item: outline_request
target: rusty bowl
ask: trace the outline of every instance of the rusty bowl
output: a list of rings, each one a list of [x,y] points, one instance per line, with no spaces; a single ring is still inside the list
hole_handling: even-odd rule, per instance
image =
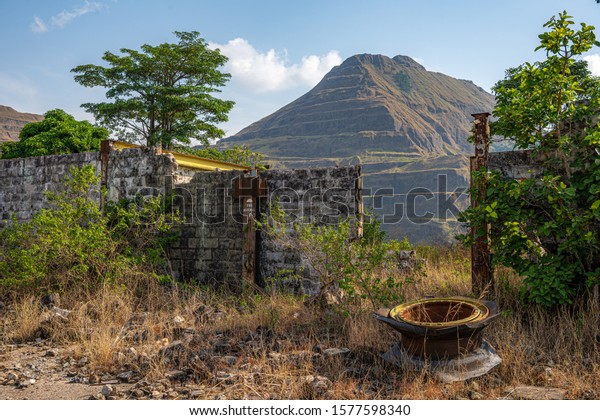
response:
[[[452,297],[450,298],[437,298],[423,299],[399,305],[391,309],[374,314],[375,318],[385,323],[402,334],[401,348],[409,354],[416,357],[438,359],[449,358],[470,353],[478,349],[482,344],[481,330],[499,315],[495,302],[478,300],[462,297]]]

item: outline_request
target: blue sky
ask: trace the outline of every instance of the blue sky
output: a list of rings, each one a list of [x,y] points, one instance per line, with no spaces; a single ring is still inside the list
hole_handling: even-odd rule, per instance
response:
[[[411,56],[430,70],[469,80],[489,91],[495,82],[503,77],[505,69],[543,57],[534,52],[542,26],[551,16],[565,9],[579,22],[585,22],[600,28],[600,5],[593,0],[504,0],[500,1],[422,0],[265,1],[192,0],[148,1],[136,0],[58,0],[54,1],[0,0],[0,103],[24,112],[43,113],[52,108],[61,108],[81,119],[92,119],[80,107],[80,103],[104,100],[103,90],[84,88],[75,83],[69,69],[82,64],[102,64],[101,57],[106,50],[117,53],[120,48],[138,49],[140,45],[176,41],[172,31],[199,31],[211,46],[219,47],[230,59],[226,69],[233,76],[221,95],[236,102],[229,121],[221,126],[231,135],[253,122],[273,112],[309,90],[332,66],[357,53]],[[594,72],[600,75],[600,49],[595,48],[587,55]]]

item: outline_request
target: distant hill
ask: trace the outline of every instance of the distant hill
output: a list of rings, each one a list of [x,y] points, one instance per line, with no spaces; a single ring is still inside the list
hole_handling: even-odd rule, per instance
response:
[[[409,57],[399,55],[392,58],[381,55],[361,54],[348,58],[340,65],[335,67],[309,92],[270,115],[248,126],[235,135],[222,140],[219,144],[225,146],[244,144],[267,155],[273,167],[303,167],[362,163],[365,175],[364,185],[374,191],[383,188],[394,188],[394,197],[383,198],[382,208],[375,210],[381,216],[407,214],[406,194],[415,192],[414,188],[426,188],[435,194],[441,192],[440,181],[446,180],[449,191],[468,185],[468,155],[472,154],[472,145],[467,141],[472,125],[471,113],[492,111],[494,107],[494,97],[472,82],[429,71]],[[452,215],[448,223],[435,220],[426,224],[415,223],[404,218],[398,222],[388,223],[383,227],[394,237],[408,236],[415,242],[447,241],[457,223]],[[421,197],[416,200],[418,216],[432,210],[435,214],[440,208],[438,200]]]
[[[35,122],[43,120],[43,116],[35,114],[19,112],[8,106],[0,105],[0,142],[9,141],[19,141],[19,134],[23,126],[31,122]]]

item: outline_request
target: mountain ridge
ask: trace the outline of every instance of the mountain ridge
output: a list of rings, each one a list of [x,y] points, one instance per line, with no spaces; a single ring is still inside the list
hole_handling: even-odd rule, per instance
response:
[[[21,130],[26,124],[43,120],[44,116],[36,114],[19,112],[8,106],[4,105],[0,105],[0,142],[17,141],[19,140],[19,134]]]

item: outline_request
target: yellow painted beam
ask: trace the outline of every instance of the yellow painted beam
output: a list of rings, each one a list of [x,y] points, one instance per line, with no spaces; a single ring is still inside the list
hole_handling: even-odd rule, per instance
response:
[[[199,170],[207,171],[224,170],[222,171],[237,170],[247,170],[251,169],[250,167],[217,160],[210,159],[182,153],[170,151],[163,151],[163,154],[172,154],[179,166],[181,166]],[[112,141],[112,147],[118,150],[132,148],[140,148],[141,146],[119,141]]]

